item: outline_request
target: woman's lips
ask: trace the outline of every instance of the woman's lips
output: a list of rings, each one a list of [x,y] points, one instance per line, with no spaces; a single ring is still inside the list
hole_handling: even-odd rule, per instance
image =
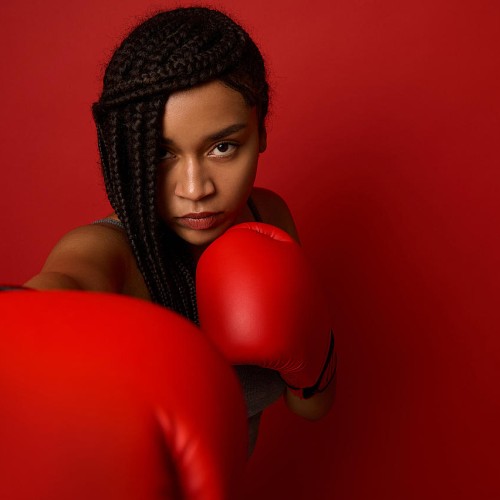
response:
[[[176,222],[180,225],[187,228],[197,230],[205,230],[210,229],[220,224],[222,220],[223,216],[223,212],[198,212],[196,213],[190,213],[176,218]]]

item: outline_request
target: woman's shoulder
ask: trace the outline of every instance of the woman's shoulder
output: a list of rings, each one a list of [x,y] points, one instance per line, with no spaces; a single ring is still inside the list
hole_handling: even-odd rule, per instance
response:
[[[292,236],[295,240],[299,241],[299,238],[292,214],[285,200],[277,193],[268,189],[260,187],[255,187],[252,192],[252,199],[258,210],[263,222],[273,225],[282,229]]]
[[[122,292],[129,275],[133,258],[131,249],[124,231],[115,225],[106,223],[84,225],[77,227],[64,234],[51,251],[40,273],[25,284],[37,288],[75,288],[89,290],[115,292]]]
[[[101,257],[108,255],[112,255],[115,257],[121,254],[124,256],[131,251],[125,232],[120,226],[118,220],[110,217],[106,217],[95,222],[74,228],[64,234],[53,249],[56,253],[62,251],[89,257],[94,255]]]

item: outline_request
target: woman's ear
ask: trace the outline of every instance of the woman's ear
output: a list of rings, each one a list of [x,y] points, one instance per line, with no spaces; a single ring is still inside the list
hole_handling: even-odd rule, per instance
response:
[[[267,146],[267,131],[265,127],[266,126],[262,126],[259,136],[259,153],[262,153],[266,150]]]

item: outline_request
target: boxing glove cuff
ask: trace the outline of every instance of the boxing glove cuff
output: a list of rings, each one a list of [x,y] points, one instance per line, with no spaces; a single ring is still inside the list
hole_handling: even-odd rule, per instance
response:
[[[292,386],[288,383],[287,386],[297,396],[302,399],[308,399],[317,394],[325,391],[330,384],[334,379],[336,375],[337,357],[334,347],[335,342],[333,332],[334,331],[330,330],[330,341],[327,358],[317,381],[313,386],[305,388],[300,388]]]

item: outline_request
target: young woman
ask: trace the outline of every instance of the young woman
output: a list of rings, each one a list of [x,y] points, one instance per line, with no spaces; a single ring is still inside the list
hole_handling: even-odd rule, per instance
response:
[[[221,12],[205,8],[180,8],[157,14],[134,29],[116,50],[105,72],[102,95],[93,108],[105,185],[114,213],[89,225],[72,230],[61,239],[50,254],[40,273],[27,282],[26,286],[38,289],[75,289],[123,294],[153,302],[172,309],[198,324],[195,279],[197,261],[208,245],[225,233],[227,229],[240,222],[261,221],[282,229],[298,241],[292,217],[284,201],[272,191],[253,187],[259,155],[266,149],[266,117],[269,97],[264,63],[258,48],[242,28]],[[262,411],[284,393],[291,411],[308,418],[319,418],[327,412],[332,402],[333,386],[307,399],[298,397],[286,387],[278,372],[256,366],[237,366],[237,370],[246,395],[251,438],[254,444]]]

